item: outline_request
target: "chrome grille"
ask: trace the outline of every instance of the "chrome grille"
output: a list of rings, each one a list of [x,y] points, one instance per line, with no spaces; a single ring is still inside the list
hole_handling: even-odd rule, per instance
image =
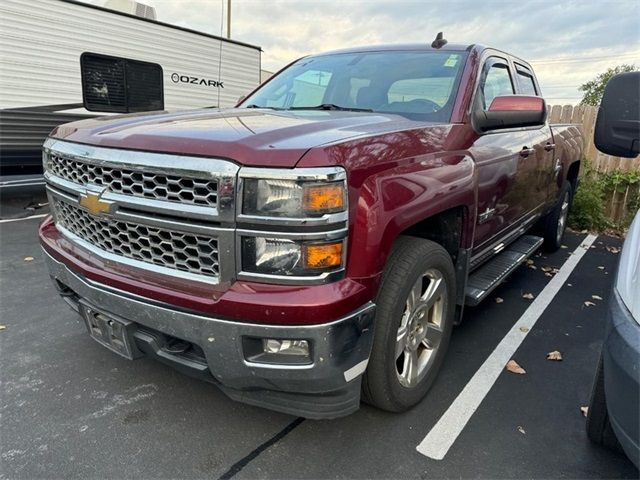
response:
[[[91,184],[105,187],[110,192],[157,200],[202,206],[217,207],[218,180],[207,178],[194,178],[163,174],[106,166],[96,165],[59,155],[52,152],[47,157],[47,170],[54,175],[75,183],[83,185]]]
[[[57,225],[62,227],[81,239],[98,248],[112,254],[147,263],[200,275],[217,277],[219,273],[218,240],[213,237],[148,226],[106,217],[94,217],[82,209],[55,198],[53,205]]]

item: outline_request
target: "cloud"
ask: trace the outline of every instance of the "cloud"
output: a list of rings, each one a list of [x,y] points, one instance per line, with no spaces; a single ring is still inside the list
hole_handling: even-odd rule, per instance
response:
[[[303,55],[352,46],[383,43],[431,42],[438,30],[452,43],[479,43],[505,50],[532,62],[545,95],[551,103],[575,103],[580,97],[577,87],[608,68],[623,63],[640,63],[640,2],[633,0],[587,2],[535,0],[523,1],[499,0],[453,0],[436,2],[396,0],[232,0],[232,38],[260,46],[264,49],[262,68],[274,71]],[[141,0],[155,7],[159,20],[219,35],[221,31],[222,0]]]

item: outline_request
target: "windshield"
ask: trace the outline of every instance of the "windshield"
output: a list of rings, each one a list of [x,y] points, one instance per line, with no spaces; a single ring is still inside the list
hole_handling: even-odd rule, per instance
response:
[[[304,58],[294,63],[271,80],[242,103],[240,107],[253,108],[296,109],[359,110],[400,114],[413,119],[440,122],[449,122],[461,71],[466,57],[466,52],[398,51],[383,51],[324,55]]]

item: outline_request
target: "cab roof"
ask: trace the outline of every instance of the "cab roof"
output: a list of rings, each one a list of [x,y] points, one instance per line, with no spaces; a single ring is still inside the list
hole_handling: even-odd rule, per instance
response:
[[[385,44],[353,47],[349,48],[339,49],[309,55],[309,57],[315,57],[336,54],[377,52],[388,51],[435,51],[475,52],[479,54],[488,49],[505,55],[522,64],[531,68],[530,64],[522,58],[499,49],[479,44],[471,44],[449,43],[439,48],[433,48],[430,42],[423,43]]]
[[[479,46],[474,44],[447,44],[437,49],[432,47],[430,42],[426,42],[424,43],[390,44],[386,44],[363,46],[340,49],[314,54],[311,56],[316,56],[347,53],[360,53],[382,51],[469,51],[473,48]]]

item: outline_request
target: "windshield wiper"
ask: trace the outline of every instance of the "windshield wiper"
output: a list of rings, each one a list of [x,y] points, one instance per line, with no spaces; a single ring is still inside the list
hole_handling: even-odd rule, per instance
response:
[[[373,112],[372,109],[359,108],[353,107],[346,107],[328,103],[314,106],[298,106],[290,107],[286,110],[324,110],[343,111],[366,112]]]
[[[250,104],[243,108],[265,109],[280,110],[282,110],[282,108],[273,107],[267,106],[263,106],[255,104]]]

